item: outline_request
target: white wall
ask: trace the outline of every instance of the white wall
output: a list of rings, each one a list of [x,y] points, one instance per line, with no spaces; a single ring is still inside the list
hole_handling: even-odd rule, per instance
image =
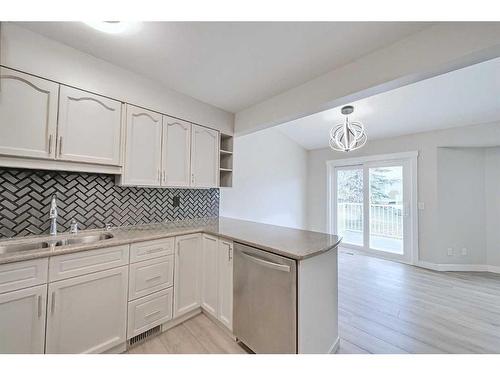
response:
[[[56,81],[137,105],[203,125],[218,129],[225,133],[232,134],[234,129],[234,115],[185,95],[172,90],[154,81],[67,46],[15,25],[3,22],[1,26],[0,52],[0,64]]]
[[[307,151],[276,129],[267,129],[262,131],[235,138],[233,166],[233,188],[221,188],[220,209],[220,215],[223,216],[291,227],[306,228],[307,170]]]
[[[485,155],[485,191],[486,213],[486,237],[487,261],[489,265],[500,267],[500,147],[487,149]]]
[[[487,264],[486,245],[486,215],[485,192],[485,154],[486,148],[460,148],[437,148],[437,196],[438,232],[437,241],[439,250],[451,248],[453,255],[449,255],[443,251],[438,251],[433,260],[439,263],[468,264]],[[467,255],[461,253],[465,247]]]
[[[363,148],[348,154],[335,152],[327,148],[310,151],[308,159],[308,209],[307,216],[308,228],[312,230],[326,231],[326,160],[373,155],[418,150],[419,154],[418,161],[418,201],[425,203],[425,210],[419,210],[419,243],[420,259],[425,261],[438,263],[447,258],[447,249],[441,247],[438,241],[438,196],[437,191],[438,159],[437,155],[438,147],[494,147],[500,144],[500,124],[494,123],[417,134],[386,139],[370,140]]]

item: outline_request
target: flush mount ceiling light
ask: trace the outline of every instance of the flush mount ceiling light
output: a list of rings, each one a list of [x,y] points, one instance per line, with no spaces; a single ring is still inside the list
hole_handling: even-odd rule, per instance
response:
[[[138,28],[138,22],[110,21],[90,21],[88,22],[83,22],[87,25],[99,31],[111,34],[119,34],[127,32],[128,33],[132,31],[136,31]]]
[[[345,106],[341,108],[341,113],[346,116],[344,123],[334,126],[330,131],[330,135],[329,144],[332,149],[336,151],[349,152],[360,148],[365,145],[367,138],[364,128],[361,122],[353,121],[349,121],[348,115],[352,114],[354,110],[354,106]]]

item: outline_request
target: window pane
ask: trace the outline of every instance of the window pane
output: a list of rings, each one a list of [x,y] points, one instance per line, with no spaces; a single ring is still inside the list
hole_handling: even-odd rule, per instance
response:
[[[337,170],[337,234],[343,237],[343,242],[360,246],[363,246],[363,171],[360,167],[356,169],[343,169]]]
[[[370,231],[369,242],[370,248],[403,255],[403,170],[402,166],[392,166],[390,167],[377,167],[369,169],[370,197]]]

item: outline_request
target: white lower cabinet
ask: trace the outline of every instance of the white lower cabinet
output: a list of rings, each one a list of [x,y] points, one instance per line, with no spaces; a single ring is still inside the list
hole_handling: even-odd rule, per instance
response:
[[[48,293],[48,301],[46,343],[46,353],[102,353],[126,341],[128,266],[111,269],[50,283]]]
[[[174,318],[182,315],[199,307],[201,303],[200,289],[201,251],[202,243],[200,234],[194,234],[176,237],[176,241],[174,275]]]
[[[47,285],[41,285],[33,287],[0,294],[0,353],[5,354],[29,354],[44,353],[45,329],[46,307]]]
[[[127,340],[165,322],[172,319],[172,287],[158,292],[154,293],[145,297],[129,302],[128,309],[128,317]]]
[[[202,282],[201,289],[202,307],[204,311],[210,314],[217,319],[230,330],[232,330],[233,277],[233,245],[232,241],[221,239],[217,237],[209,235],[203,235],[202,258]]]
[[[213,236],[204,234],[203,236],[202,253],[202,270],[201,274],[202,278],[201,287],[201,301],[202,308],[217,319],[218,292],[218,238]]]
[[[220,239],[218,246],[218,304],[217,309],[218,313],[217,318],[222,323],[232,332],[233,298],[233,245],[232,241]]]
[[[172,286],[173,280],[173,272],[174,260],[172,255],[164,257],[150,260],[137,263],[130,265],[129,290],[129,300],[131,300],[145,296],[152,293]]]

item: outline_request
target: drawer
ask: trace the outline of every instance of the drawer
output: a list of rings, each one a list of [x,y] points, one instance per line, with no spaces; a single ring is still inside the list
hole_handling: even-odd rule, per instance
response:
[[[128,303],[128,316],[127,339],[129,339],[152,328],[172,319],[172,288],[167,289]]]
[[[131,244],[130,253],[130,263],[134,263],[137,262],[151,259],[173,254],[175,238],[169,238],[151,241],[137,243]]]
[[[33,286],[47,283],[48,265],[48,258],[44,258],[0,265],[0,293],[12,291]]]
[[[129,290],[129,300],[131,300],[145,296],[152,293],[169,287],[173,285],[173,264],[174,260],[173,255],[150,260],[138,263],[131,264],[130,267]]]
[[[51,257],[49,264],[49,282],[78,276],[126,265],[128,264],[129,254],[129,245],[118,246],[98,249]]]

